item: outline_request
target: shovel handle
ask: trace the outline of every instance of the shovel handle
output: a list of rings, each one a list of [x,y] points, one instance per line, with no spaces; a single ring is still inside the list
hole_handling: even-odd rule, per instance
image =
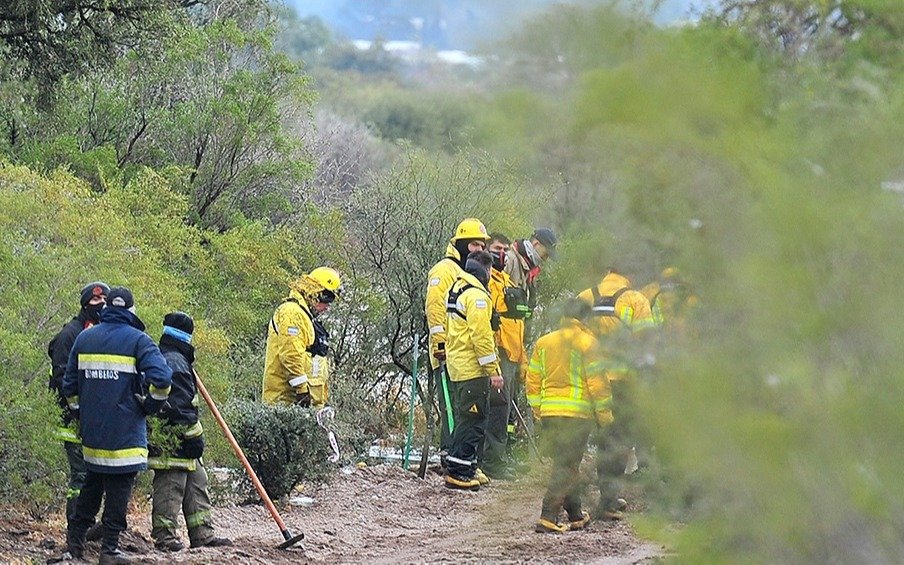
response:
[[[266,491],[219,411],[201,380],[197,372],[193,370],[194,375],[200,392],[216,420],[252,482],[259,495],[279,528],[284,538],[288,540],[292,537],[271,500]]]

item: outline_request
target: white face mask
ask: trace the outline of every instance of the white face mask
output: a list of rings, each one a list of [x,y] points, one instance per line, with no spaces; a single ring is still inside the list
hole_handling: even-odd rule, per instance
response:
[[[529,240],[523,240],[523,248],[525,253],[534,265],[539,265],[543,261]]]

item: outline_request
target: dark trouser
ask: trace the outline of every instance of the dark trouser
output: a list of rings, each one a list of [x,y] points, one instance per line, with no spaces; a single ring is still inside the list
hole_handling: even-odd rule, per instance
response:
[[[452,383],[452,401],[455,408],[455,427],[452,439],[452,446],[447,459],[447,467],[449,474],[457,477],[469,479],[473,478],[476,470],[478,449],[485,434],[488,411],[489,393],[489,380],[486,376],[464,381]]]
[[[579,478],[579,468],[591,431],[595,426],[594,420],[565,417],[543,417],[542,422],[542,436],[547,454],[552,460],[552,467],[547,490],[542,503],[541,518],[556,522],[560,509],[564,506],[570,520],[577,520],[581,518],[581,486]]]
[[[615,503],[623,488],[623,481],[628,452],[630,448],[626,446],[627,436],[623,427],[617,421],[599,430],[594,440],[597,447],[597,456],[596,460],[597,480],[600,496],[598,512],[602,512],[615,509]]]
[[[441,422],[441,432],[440,449],[448,453],[451,449],[452,443],[452,430],[449,425],[449,408],[446,402],[446,390],[450,397],[450,402],[454,407],[454,402],[451,398],[452,394],[452,388],[446,367],[444,362],[440,367],[432,370],[436,385],[436,393],[438,397],[439,415]],[[453,412],[453,426],[454,424],[454,410]]]
[[[494,390],[489,390],[489,407],[484,444],[480,451],[480,464],[482,469],[492,474],[505,468],[507,464],[508,423],[511,410],[511,404],[515,387],[515,383],[518,379],[519,365],[508,360],[501,350],[500,363],[502,375],[504,379],[504,387],[502,391],[498,392]]]
[[[76,506],[75,518],[68,524],[67,539],[70,547],[80,551],[84,548],[86,533],[95,521],[95,517],[101,505],[101,501],[105,498],[102,519],[104,533],[101,548],[102,553],[112,553],[118,548],[119,534],[127,528],[126,514],[128,504],[137,472],[114,474],[98,473],[89,469]]]
[[[199,460],[195,471],[177,470],[155,470],[153,482],[152,537],[157,544],[178,540],[177,528],[179,511],[184,514],[190,540],[192,545],[202,545],[214,536],[214,531],[211,513],[211,505],[208,493],[208,476],[203,466]]]
[[[76,505],[79,494],[85,483],[86,475],[87,471],[82,453],[82,445],[77,443],[63,442],[69,465],[69,478],[66,507],[67,527],[73,520],[75,516]]]

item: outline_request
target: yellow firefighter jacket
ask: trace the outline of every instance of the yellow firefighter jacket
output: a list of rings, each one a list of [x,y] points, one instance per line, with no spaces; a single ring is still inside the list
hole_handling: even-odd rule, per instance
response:
[[[578,294],[578,298],[590,304],[594,311],[590,327],[599,335],[605,335],[621,328],[625,328],[635,332],[650,328],[655,326],[649,301],[641,292],[630,289],[630,281],[625,277],[617,273],[609,272],[596,287],[589,288]],[[617,297],[612,305],[605,304],[608,297]]]
[[[649,302],[643,294],[630,288],[630,282],[626,277],[614,272],[609,272],[598,285],[585,290],[578,294],[578,298],[590,304],[594,312],[588,324],[598,338],[622,329],[637,333],[656,326]],[[618,368],[614,360],[609,359],[609,380],[620,380],[628,375],[628,367]]]
[[[428,283],[425,302],[425,310],[430,340],[430,355],[431,365],[435,370],[441,362],[433,355],[439,348],[439,344],[446,342],[447,297],[449,291],[456,279],[464,272],[459,265],[460,254],[451,242],[447,248],[445,257],[431,268],[428,274]]]
[[[657,326],[668,326],[672,329],[681,330],[685,329],[685,319],[698,303],[698,298],[692,294],[682,295],[675,291],[673,286],[655,281],[643,287],[641,291],[650,302],[653,319]]]
[[[500,315],[500,322],[499,329],[495,335],[497,346],[505,354],[509,361],[520,364],[527,362],[527,355],[524,345],[524,319],[507,317],[508,308],[505,302],[505,288],[517,288],[507,273],[493,268],[489,284],[489,289],[494,309]]]
[[[536,343],[529,365],[526,382],[527,399],[534,413],[541,418],[557,416],[589,419],[595,417],[598,423],[607,424],[613,420],[611,409],[612,397],[604,360],[601,355],[598,341],[587,327],[576,320],[564,320],[560,329],[541,336]]]
[[[294,404],[297,394],[310,393],[312,406],[320,406],[326,403],[328,396],[328,360],[324,357],[314,357],[308,349],[314,344],[315,333],[312,321],[313,317],[303,296],[295,290],[290,290],[290,295],[276,310],[269,324],[263,382],[263,401],[268,404]]]
[[[456,382],[501,374],[496,351],[494,333],[491,327],[492,303],[488,291],[473,275],[463,271],[453,284],[449,292],[446,332],[446,363],[451,381]]]

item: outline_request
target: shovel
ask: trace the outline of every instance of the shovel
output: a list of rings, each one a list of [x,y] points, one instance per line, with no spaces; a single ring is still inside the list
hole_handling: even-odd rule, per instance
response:
[[[258,493],[280,530],[285,541],[277,546],[278,549],[288,549],[304,539],[304,533],[293,536],[287,528],[267,493],[220,413],[197,373],[193,370],[199,390],[217,422],[244,468]]]
[[[514,399],[512,401],[512,407],[514,410],[518,420],[525,430],[528,440],[530,446],[534,451],[541,463],[545,463],[545,459],[542,454],[537,445],[532,433],[531,433],[523,416]]]

